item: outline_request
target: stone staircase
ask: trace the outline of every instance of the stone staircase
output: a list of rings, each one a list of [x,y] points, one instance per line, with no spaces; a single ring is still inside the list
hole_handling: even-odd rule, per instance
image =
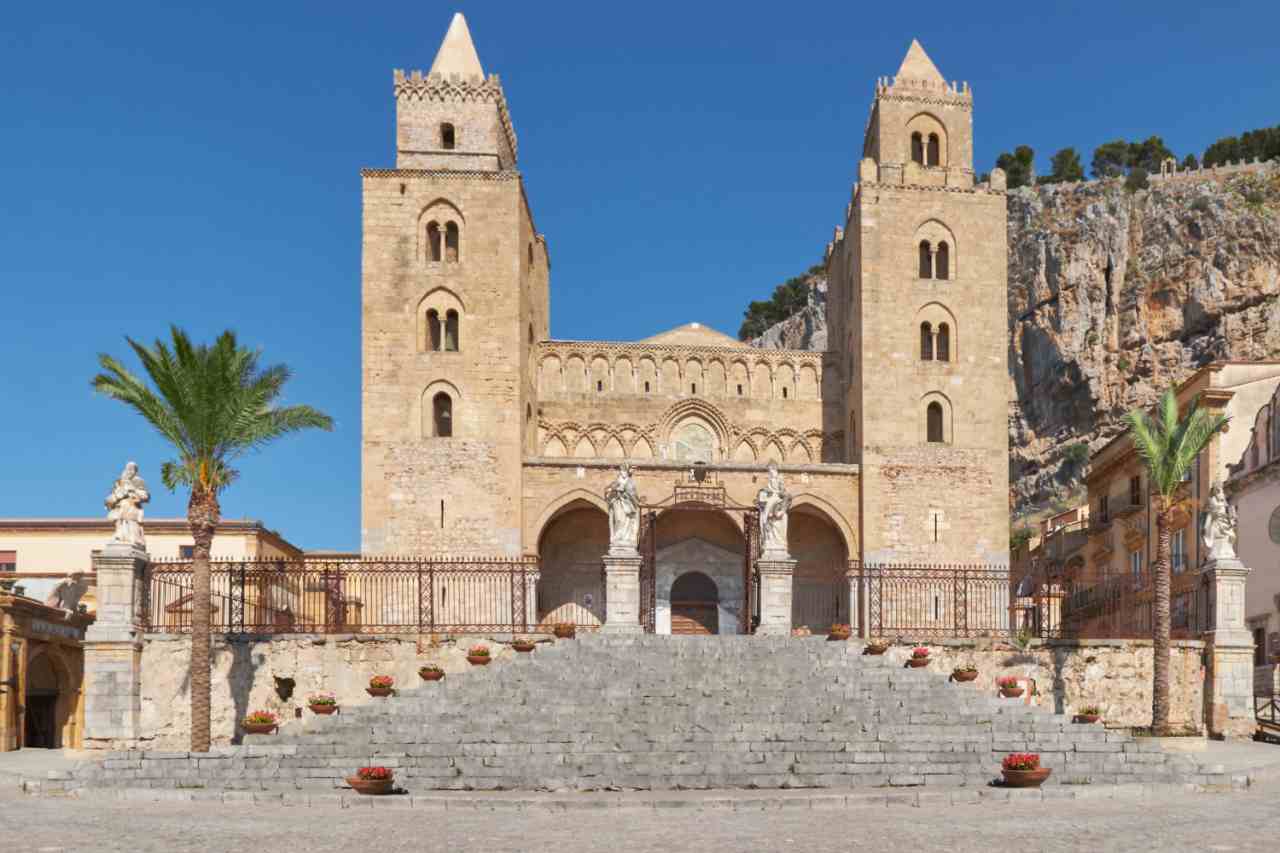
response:
[[[1186,756],[1162,753],[1156,744],[1005,700],[924,670],[904,668],[900,659],[860,655],[862,645],[801,638],[730,637],[590,636],[542,645],[534,652],[419,685],[328,717],[312,715],[286,723],[278,734],[247,736],[244,745],[200,753],[127,752],[76,768],[75,786],[152,787],[287,790],[341,787],[357,765],[379,764],[395,768],[398,784],[412,793],[437,789],[615,790],[986,785],[999,775],[999,760],[1008,752],[1039,752],[1044,765],[1055,769],[1049,783],[1193,782],[1198,767]]]

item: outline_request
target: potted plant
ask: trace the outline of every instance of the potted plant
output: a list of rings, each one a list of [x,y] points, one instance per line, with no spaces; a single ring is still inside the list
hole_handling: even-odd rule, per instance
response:
[[[911,657],[908,660],[908,665],[914,668],[919,668],[927,666],[929,662],[929,650],[925,647],[917,647],[913,649]]]
[[[376,675],[370,679],[368,688],[366,688],[369,695],[376,697],[385,697],[391,695],[393,691],[394,681],[394,677],[383,675]]]
[[[890,647],[889,643],[881,641],[874,641],[867,644],[864,648],[863,653],[867,655],[883,655]]]
[[[831,625],[829,630],[828,641],[847,641],[851,635],[851,626],[847,624],[838,623]]]
[[[312,694],[308,696],[308,706],[313,713],[323,715],[331,715],[335,713],[338,707],[334,694],[325,692],[321,692]]]
[[[1038,787],[1051,775],[1051,769],[1040,767],[1040,758],[1039,754],[1023,753],[1014,753],[1006,756],[1002,762],[1002,773],[1005,785],[1011,787]]]
[[[1090,724],[1098,722],[1101,718],[1102,714],[1101,708],[1096,705],[1085,705],[1075,714],[1074,721],[1078,723],[1083,723]]]
[[[441,667],[435,664],[426,664],[419,668],[418,673],[423,681],[438,681],[443,679],[445,674]]]
[[[268,734],[278,729],[279,719],[278,715],[266,710],[257,710],[248,714],[242,721],[242,728],[246,734]]]
[[[576,625],[572,623],[563,622],[554,624],[553,629],[554,636],[561,639],[570,639],[576,637]]]
[[[1023,692],[1023,687],[1018,684],[1018,680],[1016,676],[1002,676],[996,679],[996,684],[1002,696],[1009,698],[1015,698],[1021,696]]]
[[[952,680],[959,682],[972,682],[978,677],[978,669],[973,664],[964,664],[954,668],[952,674]]]
[[[524,653],[528,653],[533,651],[535,647],[534,641],[528,637],[516,637],[512,643],[512,648],[517,652]]]
[[[472,665],[483,666],[489,664],[491,660],[490,651],[486,646],[481,645],[477,645],[472,647],[468,650],[467,659]]]
[[[390,768],[377,766],[359,768],[354,775],[345,779],[351,788],[364,795],[382,795],[391,793],[394,786],[394,773]]]

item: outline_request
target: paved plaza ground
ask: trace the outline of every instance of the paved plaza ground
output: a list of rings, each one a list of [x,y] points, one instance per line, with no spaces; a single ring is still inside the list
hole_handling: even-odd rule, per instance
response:
[[[1280,819],[1280,782],[1267,782],[1242,792],[1214,794],[1174,793],[1155,798],[992,803],[936,807],[793,808],[776,805],[745,810],[681,808],[551,812],[457,811],[443,812],[393,807],[333,809],[209,802],[143,803],[101,799],[76,800],[25,796],[10,788],[0,789],[0,835],[6,849],[45,853],[68,851],[130,851],[134,853],[198,851],[404,851],[604,853],[782,851],[827,851],[832,849],[985,851],[1011,849],[1034,851],[1274,851]]]

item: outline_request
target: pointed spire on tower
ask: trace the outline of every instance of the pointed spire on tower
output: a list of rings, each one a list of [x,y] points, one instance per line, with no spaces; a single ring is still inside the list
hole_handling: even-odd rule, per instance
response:
[[[430,74],[441,73],[447,77],[456,74],[465,78],[484,77],[484,72],[474,45],[464,16],[459,11],[454,16],[428,73]]]
[[[920,80],[945,85],[946,81],[918,41],[914,38],[897,72],[896,77],[902,79]]]

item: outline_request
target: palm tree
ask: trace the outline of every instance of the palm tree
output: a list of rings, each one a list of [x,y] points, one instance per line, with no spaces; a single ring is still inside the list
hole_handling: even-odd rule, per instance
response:
[[[178,458],[163,463],[160,479],[173,492],[180,486],[190,488],[187,517],[194,541],[192,565],[191,724],[191,751],[207,752],[210,745],[210,548],[220,517],[219,494],[239,477],[232,463],[238,458],[286,434],[310,428],[332,429],[332,418],[308,405],[278,406],[277,401],[291,373],[284,364],[259,368],[259,352],[238,346],[234,332],[224,331],[213,345],[193,345],[185,332],[173,325],[170,345],[159,339],[152,348],[126,338],[152,382],[152,388],[108,354],[98,355],[103,372],[92,378],[92,388],[133,408],[172,445]]]
[[[1153,639],[1153,682],[1152,729],[1155,734],[1167,733],[1169,710],[1170,589],[1170,554],[1171,526],[1175,510],[1185,497],[1178,493],[1197,457],[1229,419],[1199,408],[1199,398],[1191,403],[1184,417],[1179,418],[1179,407],[1174,390],[1170,388],[1160,398],[1153,417],[1138,409],[1132,410],[1125,415],[1132,443],[1147,467],[1150,493],[1155,502],[1158,541],[1155,564],[1152,571],[1154,596],[1152,621]]]

